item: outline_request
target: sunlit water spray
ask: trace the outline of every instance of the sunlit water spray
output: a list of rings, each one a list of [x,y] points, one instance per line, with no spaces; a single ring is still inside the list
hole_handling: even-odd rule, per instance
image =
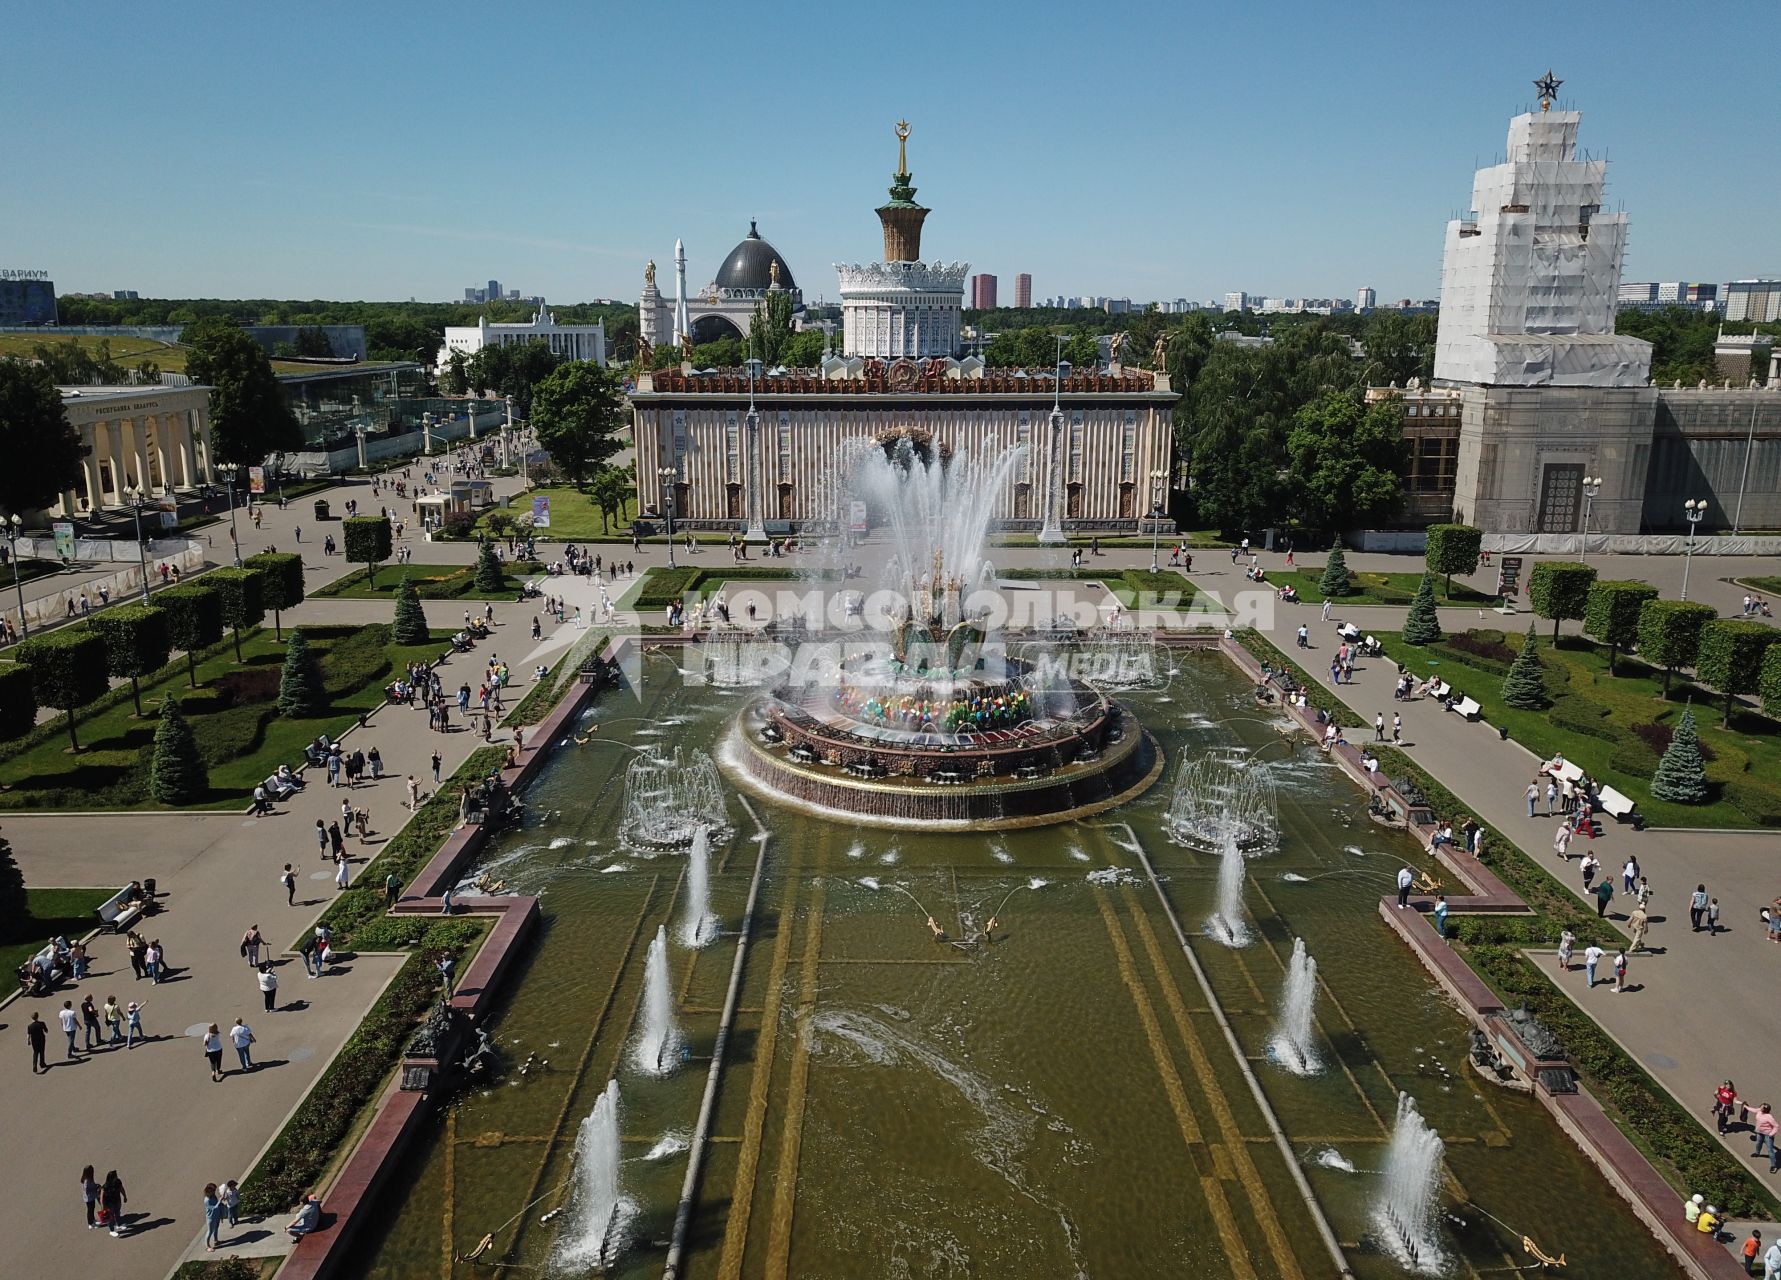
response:
[[[1443,1269],[1444,1257],[1436,1231],[1437,1188],[1441,1174],[1442,1140],[1420,1115],[1413,1097],[1400,1092],[1395,1126],[1386,1154],[1381,1188],[1375,1210],[1375,1225],[1388,1250],[1405,1269],[1426,1275],[1438,1275]]]
[[[708,828],[700,828],[694,837],[688,855],[686,879],[686,908],[679,931],[679,941],[687,948],[701,948],[717,938],[719,920],[710,908],[709,852],[710,840]]]
[[[1303,939],[1295,938],[1282,995],[1279,1019],[1270,1046],[1270,1054],[1278,1064],[1297,1075],[1314,1075],[1321,1067],[1315,1043],[1314,1010],[1317,989],[1316,962],[1308,953]]]
[[[634,1055],[634,1064],[638,1070],[653,1076],[667,1075],[673,1068],[674,1056],[680,1045],[680,1035],[674,1019],[672,986],[668,960],[666,927],[660,927],[650,945],[646,962],[643,1000],[641,1014],[642,1024]]]
[[[573,1153],[573,1182],[569,1203],[571,1214],[557,1245],[555,1260],[561,1270],[569,1272],[608,1271],[623,1250],[626,1235],[636,1207],[624,1198],[620,1178],[619,1090],[617,1080],[611,1080],[578,1130]]]

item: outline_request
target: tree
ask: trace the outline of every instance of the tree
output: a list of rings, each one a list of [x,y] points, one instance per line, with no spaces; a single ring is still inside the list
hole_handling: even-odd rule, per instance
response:
[[[1534,629],[1530,623],[1522,648],[1503,680],[1501,691],[1504,702],[1510,707],[1525,710],[1540,710],[1549,705],[1550,700],[1545,686],[1543,667],[1538,657]]]
[[[1342,543],[1338,537],[1331,547],[1318,588],[1321,594],[1328,598],[1338,598],[1350,594],[1353,589]]]
[[[348,562],[367,564],[367,584],[374,582],[377,566],[391,556],[393,543],[390,520],[383,516],[351,517],[343,521],[343,552]]]
[[[97,633],[85,628],[70,628],[38,635],[21,641],[15,651],[18,661],[30,667],[37,704],[66,712],[71,749],[77,753],[80,749],[76,734],[75,711],[105,693],[108,686],[105,642]]]
[[[1585,617],[1590,589],[1596,579],[1596,569],[1581,563],[1556,561],[1539,562],[1533,566],[1528,583],[1529,598],[1538,616],[1553,620],[1553,642],[1557,643],[1560,623],[1564,619],[1581,620]]]
[[[325,709],[326,701],[322,675],[316,658],[301,627],[295,627],[287,648],[282,670],[277,705],[280,714],[288,718],[300,718],[315,715]]]
[[[25,884],[10,844],[4,837],[0,837],[0,940],[13,941],[31,937],[32,923],[27,904]]]
[[[1402,632],[1402,637],[1407,643],[1419,645],[1433,643],[1441,639],[1443,633],[1439,622],[1431,574],[1426,573],[1422,576],[1417,592],[1410,605]]]
[[[243,564],[262,571],[263,606],[273,610],[275,615],[275,639],[282,639],[281,616],[283,608],[294,608],[305,600],[305,581],[301,554],[266,552],[247,558]]]
[[[1630,648],[1636,643],[1641,610],[1647,601],[1657,599],[1657,589],[1647,583],[1635,581],[1598,581],[1592,585],[1586,598],[1584,629],[1586,634],[1609,646],[1609,675],[1615,674],[1615,659],[1619,650]]]
[[[241,630],[263,623],[264,610],[261,570],[244,567],[239,569],[221,567],[207,575],[207,581],[219,591],[222,621],[231,628],[237,661],[241,663]]]
[[[600,511],[603,533],[608,532],[611,521],[619,520],[630,501],[635,489],[634,468],[630,463],[622,467],[604,467],[596,475],[589,489],[590,502]]]
[[[1452,593],[1451,580],[1455,574],[1468,575],[1476,571],[1480,562],[1482,530],[1464,524],[1438,524],[1428,528],[1425,561],[1428,571],[1445,575],[1444,595],[1450,598]]]
[[[485,538],[481,542],[473,577],[475,589],[485,593],[499,593],[505,588],[505,572],[496,554],[493,542]]]
[[[429,630],[418,592],[405,573],[397,589],[392,631],[392,636],[396,643],[404,645],[418,645],[426,642],[429,637]]]
[[[1332,391],[1298,410],[1286,439],[1288,508],[1305,526],[1333,530],[1387,521],[1396,515],[1402,504],[1409,449],[1403,437],[1402,408],[1392,399],[1366,408],[1355,395]]]
[[[755,302],[749,337],[753,351],[769,367],[779,364],[783,353],[792,336],[792,302],[790,293],[782,289],[772,290]]]
[[[130,679],[136,717],[142,716],[139,683],[140,677],[151,674],[166,665],[171,650],[165,614],[157,606],[117,605],[92,616],[89,624],[105,643],[107,671],[110,676]]]
[[[463,395],[469,390],[470,380],[467,367],[468,359],[461,350],[453,350],[447,360],[441,376],[441,388],[445,395],[454,397]]]
[[[1694,804],[1704,802],[1709,797],[1708,784],[1691,706],[1687,706],[1682,715],[1652,777],[1652,794],[1656,798],[1672,802]]]
[[[170,695],[163,704],[153,743],[148,790],[155,800],[168,805],[190,804],[200,800],[209,789],[206,765],[189,725],[182,714],[178,700]]]
[[[1702,629],[1716,617],[1716,611],[1710,606],[1694,602],[1648,599],[1641,606],[1636,632],[1636,641],[1640,654],[1647,661],[1664,669],[1663,693],[1667,698],[1674,670],[1691,666],[1695,663]]]
[[[516,410],[525,416],[530,414],[536,385],[550,375],[561,363],[560,358],[543,339],[534,339],[525,343],[495,344],[483,347],[470,357],[464,372],[470,387],[482,392],[491,389],[514,400]]]
[[[294,344],[296,355],[306,358],[331,358],[335,354],[330,340],[325,330],[317,325],[299,327]]]
[[[0,453],[8,462],[0,471],[0,511],[20,514],[52,504],[61,493],[74,488],[81,474],[81,460],[88,452],[66,415],[63,400],[49,369],[12,357],[0,358]],[[96,508],[99,495],[90,495]]]
[[[1759,672],[1759,689],[1764,709],[1772,716],[1781,716],[1781,646],[1770,646],[1764,655]]]
[[[222,638],[223,629],[221,593],[215,588],[202,581],[161,590],[154,598],[166,617],[170,644],[175,648],[184,651],[188,660],[188,676],[191,687],[196,688],[195,653],[216,643]]]
[[[780,352],[780,362],[789,368],[808,369],[819,366],[826,354],[828,337],[821,329],[804,329],[792,335]]]
[[[590,361],[572,361],[556,369],[536,387],[530,419],[540,446],[549,452],[555,464],[579,487],[590,470],[596,470],[623,447],[618,435],[622,397],[614,372]]]
[[[297,450],[303,445],[302,433],[273,372],[267,353],[230,318],[212,318],[185,327],[180,338],[187,347],[186,372],[194,383],[210,386],[210,420],[215,457],[221,462],[239,465],[258,465],[271,453]]]
[[[508,512],[503,510],[494,510],[485,517],[484,524],[490,534],[507,541],[511,550],[513,543],[513,536],[516,525],[514,517]]]
[[[1397,310],[1380,310],[1368,318],[1363,337],[1366,359],[1377,368],[1372,376],[1381,384],[1388,382],[1406,386],[1411,378],[1421,378],[1425,383],[1432,377],[1437,318],[1432,315],[1407,315]]]
[[[0,665],[0,741],[9,741],[30,731],[35,723],[38,706],[29,667],[14,663]]]
[[[1695,663],[1696,677],[1724,695],[1724,727],[1730,728],[1735,695],[1754,691],[1766,662],[1766,651],[1781,638],[1781,632],[1760,622],[1740,619],[1718,619],[1706,624],[1702,631]]]

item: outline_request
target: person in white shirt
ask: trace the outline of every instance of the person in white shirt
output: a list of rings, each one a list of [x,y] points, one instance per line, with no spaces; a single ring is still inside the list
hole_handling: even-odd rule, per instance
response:
[[[81,1024],[79,1015],[75,1012],[72,1001],[68,1000],[58,1012],[58,1019],[67,1039],[67,1058],[72,1059],[77,1057],[75,1042]]]
[[[1599,946],[1592,944],[1585,950],[1584,957],[1588,986],[1591,990],[1596,983],[1596,970],[1599,963],[1605,954],[1604,950]]]
[[[243,1071],[251,1071],[255,1068],[251,1058],[250,1047],[256,1040],[250,1029],[239,1016],[228,1033],[230,1039],[236,1051]]]
[[[1401,867],[1397,875],[1397,904],[1399,909],[1406,909],[1409,894],[1415,877],[1408,867]]]

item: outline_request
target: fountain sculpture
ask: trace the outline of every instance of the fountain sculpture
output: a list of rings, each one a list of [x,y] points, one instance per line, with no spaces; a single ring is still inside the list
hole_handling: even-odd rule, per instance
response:
[[[1270,1047],[1272,1057],[1281,1066],[1297,1075],[1313,1075],[1319,1070],[1320,1064],[1315,1043],[1313,1018],[1317,987],[1317,965],[1309,954],[1302,938],[1295,938],[1282,995],[1279,1020]]]
[[[668,962],[666,928],[661,926],[647,952],[643,996],[640,1012],[641,1026],[634,1054],[634,1066],[646,1074],[663,1077],[672,1071],[674,1057],[680,1046],[680,1037],[674,1018],[672,985]]]
[[[895,433],[881,444],[855,452],[849,486],[836,488],[876,513],[887,535],[874,598],[895,603],[861,620],[878,630],[848,635],[848,654],[836,665],[809,664],[743,710],[729,756],[744,783],[770,799],[793,799],[846,816],[850,822],[979,830],[1057,822],[1110,808],[1142,792],[1161,771],[1160,753],[1135,718],[1100,690],[1069,675],[1066,665],[1009,655],[988,630],[995,571],[985,555],[989,527],[1026,452],[1021,448],[974,459]],[[865,576],[865,568],[841,563],[837,573]]]
[[[717,933],[718,919],[710,910],[709,857],[710,836],[708,828],[701,827],[694,836],[688,855],[686,878],[686,906],[679,933],[681,945],[690,948],[701,948],[714,939]]]
[[[1380,1196],[1375,1209],[1375,1224],[1387,1248],[1404,1268],[1425,1275],[1439,1275],[1444,1260],[1435,1225],[1443,1145],[1440,1137],[1422,1118],[1411,1095],[1400,1092],[1394,1129],[1386,1154]]]
[[[577,1134],[573,1157],[573,1184],[570,1196],[571,1220],[559,1239],[555,1262],[564,1272],[606,1271],[622,1250],[626,1230],[635,1213],[635,1207],[623,1197],[620,1181],[620,1138],[618,1126],[619,1083],[613,1079],[597,1098],[590,1114],[584,1119]]]
[[[1181,844],[1217,850],[1232,842],[1243,851],[1265,851],[1275,847],[1279,838],[1275,785],[1263,769],[1241,767],[1226,761],[1203,756],[1182,761],[1164,824],[1172,839]]]
[[[665,850],[689,847],[698,831],[708,829],[715,837],[727,834],[728,824],[723,791],[716,767],[707,754],[694,750],[683,757],[678,746],[670,751],[639,754],[628,767],[625,783],[624,812],[619,833],[628,843],[646,849]]]

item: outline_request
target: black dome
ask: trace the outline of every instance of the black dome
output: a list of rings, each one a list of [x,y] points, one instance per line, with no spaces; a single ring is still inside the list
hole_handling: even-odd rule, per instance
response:
[[[731,290],[765,290],[773,286],[771,264],[777,261],[779,268],[778,285],[789,292],[797,288],[789,266],[773,246],[759,236],[752,219],[750,232],[729,254],[716,275],[715,282],[717,288]]]

